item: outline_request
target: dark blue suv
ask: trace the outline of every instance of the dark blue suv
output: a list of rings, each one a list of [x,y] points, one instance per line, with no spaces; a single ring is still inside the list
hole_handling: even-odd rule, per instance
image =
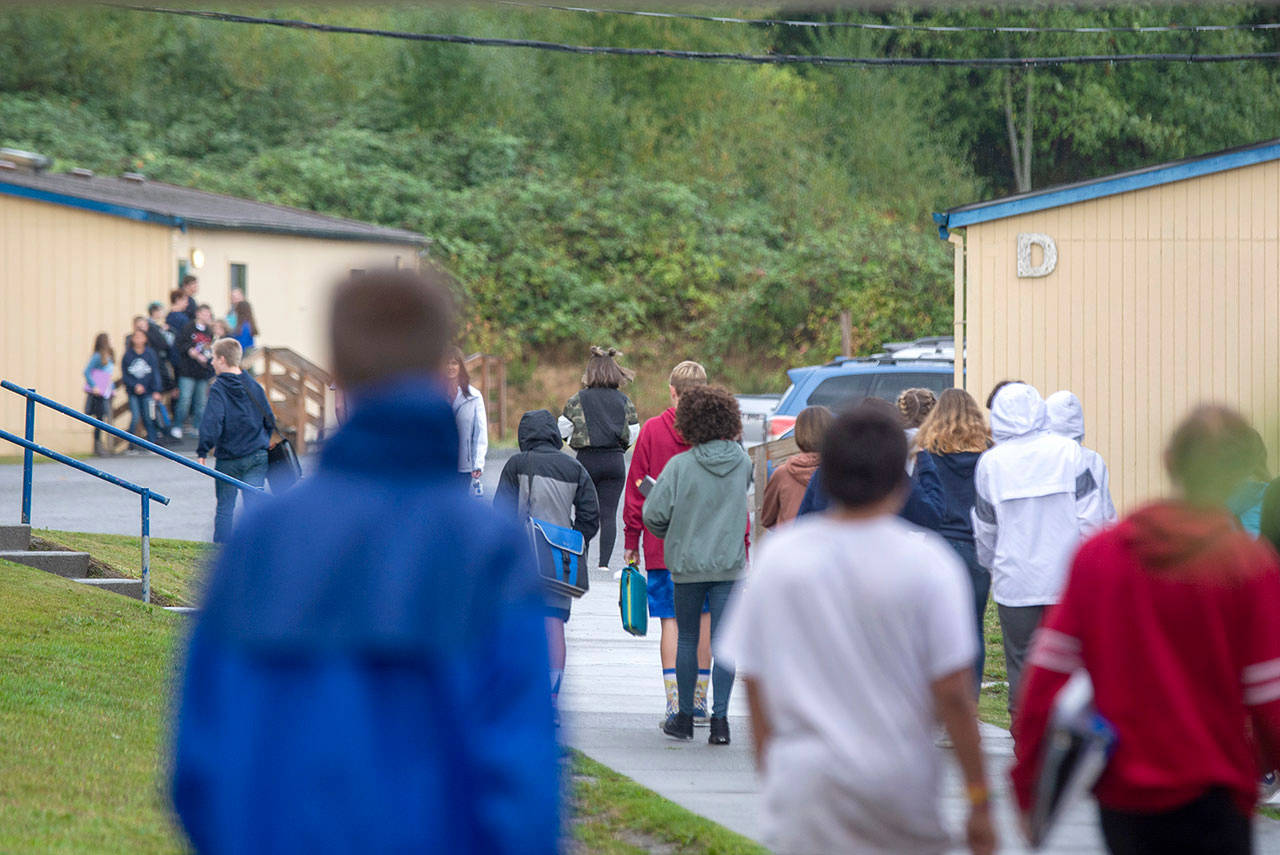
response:
[[[921,338],[912,342],[886,343],[883,353],[865,357],[842,357],[824,365],[794,368],[787,372],[792,384],[769,419],[766,440],[775,440],[792,432],[797,415],[807,406],[824,405],[836,413],[870,396],[894,402],[903,390],[915,387],[927,388],[937,393],[954,386],[954,343],[951,337]]]

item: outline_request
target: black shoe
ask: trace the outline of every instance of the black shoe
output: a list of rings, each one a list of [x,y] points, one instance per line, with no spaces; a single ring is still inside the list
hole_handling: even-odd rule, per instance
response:
[[[708,739],[708,745],[730,745],[730,732],[728,722],[726,717],[716,717],[714,716],[710,718],[710,731]]]
[[[668,718],[662,729],[665,734],[674,738],[684,740],[693,740],[693,723],[691,715],[676,713]]]

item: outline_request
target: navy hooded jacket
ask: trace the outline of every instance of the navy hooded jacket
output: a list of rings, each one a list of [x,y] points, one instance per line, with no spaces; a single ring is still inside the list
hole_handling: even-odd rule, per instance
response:
[[[248,510],[217,559],[187,650],[174,736],[173,799],[194,848],[203,853],[424,852],[553,853],[557,850],[559,787],[541,596],[526,535],[515,522],[470,497],[456,477],[457,432],[451,408],[426,381],[405,381],[353,400],[350,419],[325,445],[316,475]]]
[[[225,459],[239,458],[268,448],[271,433],[276,430],[276,424],[263,388],[250,376],[243,373],[220,373],[211,385],[205,410],[200,424],[197,457],[204,458],[212,448],[217,457]]]
[[[915,525],[936,531],[941,527],[946,507],[946,499],[936,466],[928,453],[920,452],[917,456],[915,470],[910,479],[910,491],[903,507],[898,513],[899,517]],[[821,486],[822,469],[820,465],[811,478],[796,517],[824,511],[829,507],[830,499]]]

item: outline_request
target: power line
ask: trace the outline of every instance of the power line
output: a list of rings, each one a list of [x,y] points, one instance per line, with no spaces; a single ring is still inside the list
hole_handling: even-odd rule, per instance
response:
[[[732,62],[767,65],[805,64],[838,66],[907,67],[1039,67],[1071,65],[1128,64],[1143,62],[1215,63],[1280,60],[1280,52],[1232,54],[1203,54],[1169,53],[1081,55],[1038,57],[989,57],[967,58],[923,57],[865,57],[781,54],[755,54],[581,45],[522,39],[494,38],[447,34],[421,33],[326,24],[297,20],[269,18],[219,12],[112,4],[123,9],[198,18],[231,23],[262,25],[322,32],[361,35],[424,42],[479,46],[524,48],[583,55],[609,55],[664,58],[695,61]]]
[[[503,5],[580,13],[621,15],[748,25],[812,28],[836,28],[884,31],[903,31],[944,33],[1081,34],[1195,33],[1239,31],[1260,31],[1280,29],[1280,23],[1270,22],[1251,24],[1123,26],[1099,27],[1044,27],[989,25],[925,25],[838,21],[818,21],[791,19],[754,19],[686,13],[647,11],[624,9],[579,7],[521,2],[517,0],[498,0]]]

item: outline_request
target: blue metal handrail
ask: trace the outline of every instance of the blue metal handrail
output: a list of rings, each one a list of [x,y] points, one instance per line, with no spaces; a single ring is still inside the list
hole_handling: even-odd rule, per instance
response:
[[[24,458],[30,460],[33,452],[41,455],[135,493],[141,497],[141,538],[143,601],[150,602],[150,580],[149,576],[150,548],[150,502],[155,501],[167,506],[170,502],[169,498],[99,469],[93,466],[42,446],[4,430],[0,429],[0,438],[21,446],[24,450]],[[26,519],[23,524],[28,524],[30,519]]]

